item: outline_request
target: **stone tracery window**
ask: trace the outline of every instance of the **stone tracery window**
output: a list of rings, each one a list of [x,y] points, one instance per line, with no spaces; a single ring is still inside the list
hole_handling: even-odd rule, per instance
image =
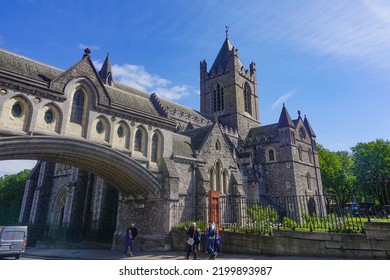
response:
[[[74,95],[73,100],[71,114],[70,121],[75,123],[80,124],[82,123],[82,119],[84,106],[84,96],[81,90],[77,90]]]
[[[224,88],[218,83],[214,89],[213,94],[213,108],[214,112],[216,112],[224,110]]]
[[[162,142],[161,144],[162,139],[160,134],[157,132],[156,131],[153,135],[152,139],[151,148],[151,161],[154,162],[158,162],[160,158],[161,152],[162,152],[161,149]]]
[[[141,152],[145,157],[146,149],[146,133],[142,127],[139,127],[136,132],[135,134],[134,145],[134,151]]]
[[[244,93],[243,91],[244,97],[244,110],[250,114],[252,114],[251,97],[251,90],[249,85],[247,84],[249,83],[245,83],[244,88]]]

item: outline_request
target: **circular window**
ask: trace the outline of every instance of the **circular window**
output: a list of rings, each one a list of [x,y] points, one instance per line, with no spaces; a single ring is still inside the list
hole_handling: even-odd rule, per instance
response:
[[[102,133],[103,131],[103,125],[102,121],[98,121],[98,123],[96,125],[96,130],[98,134]]]
[[[53,121],[53,115],[51,111],[49,110],[45,112],[44,118],[45,122],[49,124],[50,123]]]
[[[22,109],[20,105],[21,104],[16,103],[18,104],[13,105],[12,110],[12,115],[15,117],[20,117],[22,113]]]
[[[123,128],[122,126],[119,126],[117,130],[117,134],[119,138],[122,138],[124,133]]]

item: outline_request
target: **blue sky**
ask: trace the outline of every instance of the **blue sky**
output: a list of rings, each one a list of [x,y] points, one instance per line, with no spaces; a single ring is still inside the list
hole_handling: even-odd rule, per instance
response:
[[[82,57],[84,47],[89,47],[92,51],[91,56],[98,68],[109,52],[116,80],[145,90],[195,109],[199,109],[199,62],[205,58],[210,68],[225,38],[225,25],[229,25],[229,38],[234,47],[238,48],[241,61],[247,69],[253,60],[257,66],[260,109],[260,117],[263,125],[277,122],[284,102],[292,118],[296,118],[298,109],[308,117],[317,136],[318,143],[333,151],[348,150],[359,142],[368,142],[380,138],[389,139],[390,131],[390,74],[390,2],[385,0],[270,1],[266,0],[228,1],[206,0],[159,0],[77,1],[1,0],[0,7],[2,14],[0,33],[0,48],[5,49],[64,70],[72,66]],[[20,167],[18,163],[0,162],[0,174],[10,166]]]

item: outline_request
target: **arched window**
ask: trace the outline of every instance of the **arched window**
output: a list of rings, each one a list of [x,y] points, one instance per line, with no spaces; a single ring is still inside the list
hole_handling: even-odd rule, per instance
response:
[[[298,148],[298,152],[299,160],[302,161],[303,159],[302,152],[302,148],[299,144]]]
[[[57,225],[57,227],[61,227],[63,223],[65,210],[66,204],[66,197],[68,193],[68,188],[65,186],[61,188],[57,195],[56,199],[54,203],[54,208],[53,215],[54,213],[53,219],[53,223]]]
[[[151,156],[151,161],[153,162],[157,162],[159,157],[158,158],[159,150],[159,137],[158,133],[154,133],[153,137],[152,138]]]
[[[313,156],[312,151],[309,147],[308,153],[309,163],[312,164],[313,164]]]
[[[223,192],[222,187],[223,189],[222,180],[222,163],[218,160],[215,165],[216,171],[216,189],[221,192]]]
[[[306,177],[308,189],[310,192],[312,189],[311,182],[311,178],[310,173],[307,173]]]
[[[136,131],[134,145],[134,150],[137,151],[141,151],[142,139],[142,133],[139,129]]]
[[[215,177],[215,172],[213,166],[212,169],[211,167],[209,171],[210,181],[210,186],[211,190],[215,191],[216,190]]]
[[[252,114],[251,97],[251,90],[249,85],[247,84],[249,83],[245,83],[244,88],[244,106],[245,112],[249,112],[247,113]]]
[[[269,161],[275,161],[275,151],[272,149],[270,149],[268,153],[268,157]]]
[[[216,150],[220,150],[221,146],[221,144],[219,140],[217,140],[215,144],[215,148]]]
[[[84,106],[84,97],[83,93],[79,90],[77,90],[74,95],[73,99],[71,115],[70,121],[75,123],[80,124],[82,123],[83,110]]]
[[[223,189],[222,193],[223,193],[227,194],[228,192],[228,172],[225,168],[223,171]]]
[[[145,131],[141,128],[138,128],[135,134],[134,145],[134,151],[136,151],[141,152],[144,156],[146,152],[146,135]]]
[[[224,110],[224,88],[219,84],[218,83],[214,89],[213,96],[213,108],[214,112],[220,111]]]

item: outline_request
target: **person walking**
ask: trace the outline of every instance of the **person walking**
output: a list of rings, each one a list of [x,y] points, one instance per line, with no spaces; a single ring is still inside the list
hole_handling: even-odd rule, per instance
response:
[[[133,256],[133,251],[132,238],[132,232],[130,227],[126,230],[125,241],[125,245],[123,255],[123,257]]]
[[[216,255],[216,253],[214,250],[214,246],[216,233],[216,229],[215,225],[213,221],[209,221],[208,224],[208,243],[207,252],[210,253],[209,261],[215,259]]]
[[[214,247],[216,254],[217,252],[217,256],[221,256],[222,254],[220,246],[220,244],[224,242],[218,231],[216,231],[216,234],[214,246],[215,248]]]
[[[134,223],[132,223],[130,228],[131,228],[132,239],[133,241],[136,237],[138,233],[138,231]]]
[[[199,242],[199,233],[196,227],[196,223],[192,223],[191,227],[189,228],[185,228],[187,236],[186,240],[187,248],[187,252],[186,259],[188,260],[191,253],[193,253],[193,260],[198,259],[198,254],[197,250]]]

